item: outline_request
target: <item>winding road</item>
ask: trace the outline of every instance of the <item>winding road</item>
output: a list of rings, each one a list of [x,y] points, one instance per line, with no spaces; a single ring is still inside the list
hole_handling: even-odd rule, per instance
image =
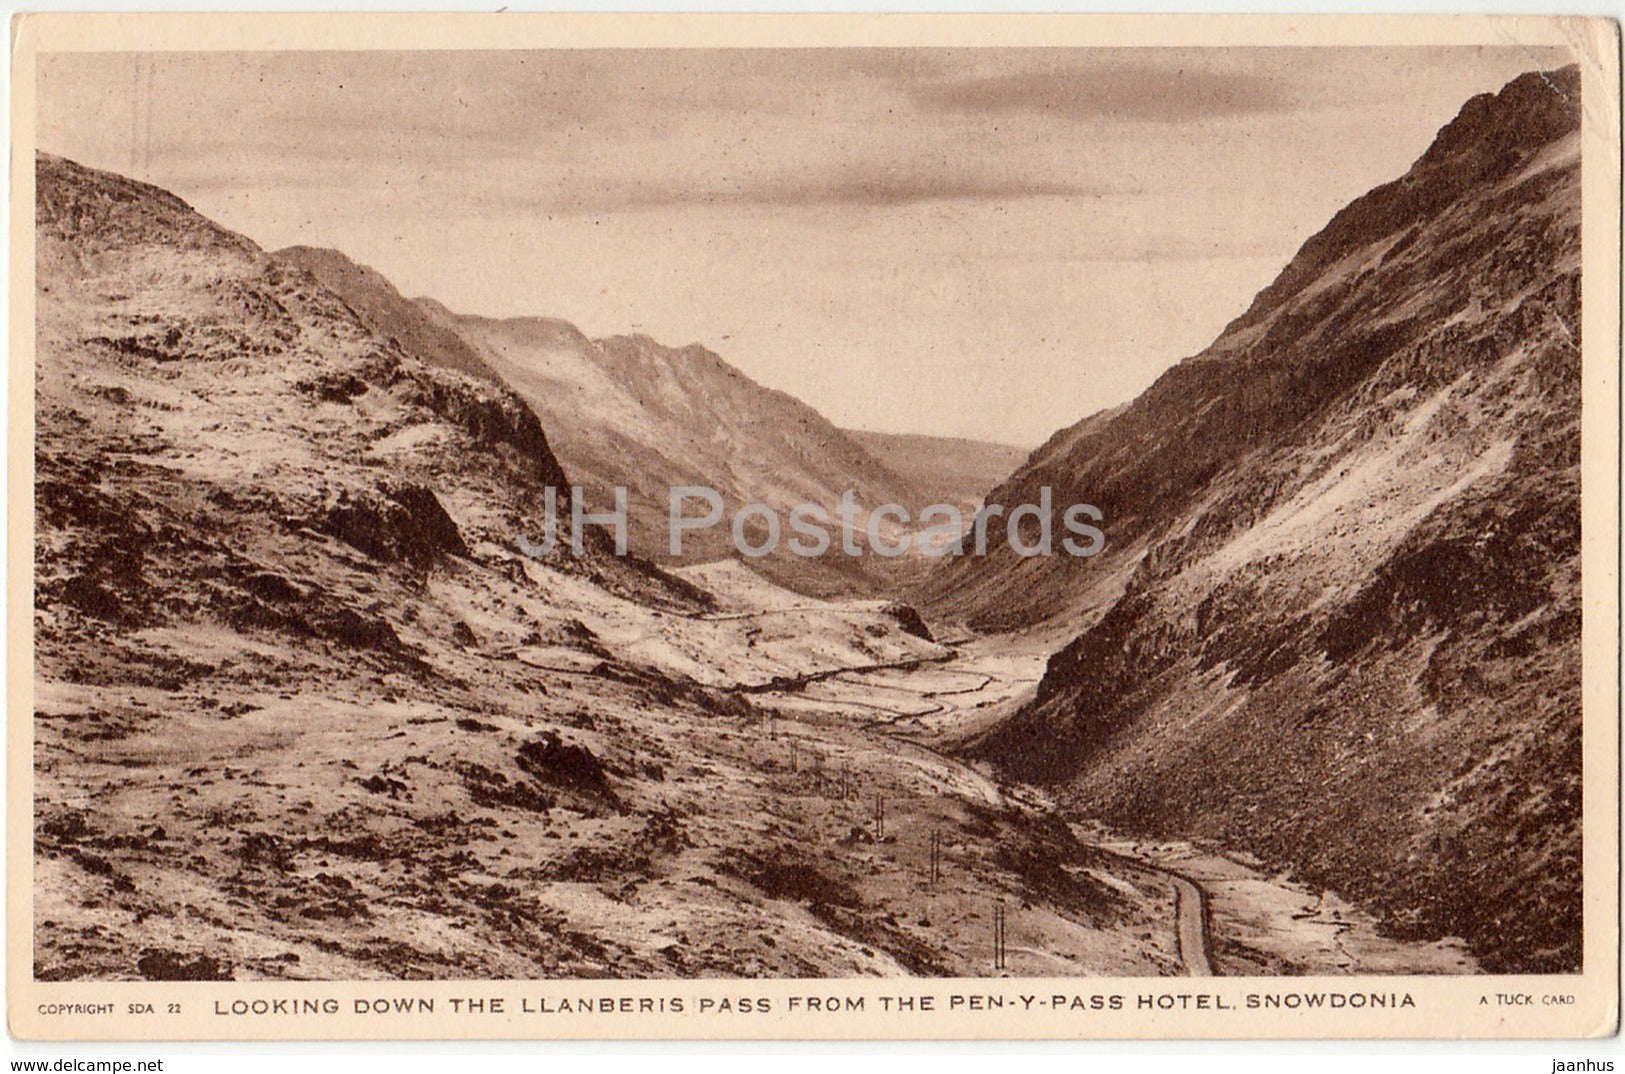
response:
[[[1143,845],[1080,821],[1067,827],[1106,877],[1139,877],[1136,886],[1156,885],[1165,916],[1158,942],[1160,971],[1207,978],[1230,972],[1387,972],[1472,973],[1480,969],[1460,942],[1400,940],[1384,935],[1376,921],[1329,893],[1307,887],[1216,847],[1195,847],[1179,841]],[[1042,663],[1009,645],[1000,648],[961,645],[956,656],[826,670],[741,690],[761,696],[776,694],[800,707],[785,711],[819,715],[806,725],[809,738],[838,741],[885,756],[892,769],[914,770],[925,780],[914,791],[1046,819],[1062,814],[1040,786],[1001,783],[987,766],[957,755],[952,744],[963,741],[1028,698]],[[1060,854],[1049,868],[1068,872],[1078,864],[1076,854]],[[1045,950],[1012,946],[1007,950],[1019,954],[1042,964]],[[1214,928],[1228,941],[1222,961],[1214,952]]]
[[[1079,843],[1131,870],[1161,876],[1175,892],[1175,919],[1173,925],[1180,961],[1187,977],[1216,977],[1211,955],[1211,918],[1207,894],[1196,881],[1186,875],[1141,858],[1106,849],[1072,831]],[[886,734],[890,742],[915,755],[910,759],[918,763],[928,759],[946,780],[971,790],[988,805],[1016,809],[1031,813],[1046,812],[1047,807],[1027,801],[1025,797],[1006,793],[1006,788],[960,760],[897,732],[902,719],[870,721],[861,726],[864,731],[895,732]],[[957,693],[974,693],[978,691],[932,691],[919,691],[916,697],[935,699]],[[902,691],[904,687],[892,684],[887,689]]]
[[[979,703],[1010,700],[1037,680],[995,664],[980,667],[975,659],[964,661],[969,667],[943,668],[943,663],[960,663],[961,652],[945,656],[863,666],[836,668],[734,688],[740,693],[798,695],[815,683],[860,687],[857,680],[883,672],[932,672],[881,683],[864,683],[865,699],[835,696],[816,700],[831,710],[855,717],[859,710],[882,714],[861,719],[851,730],[886,740],[883,749],[900,762],[927,772],[943,788],[995,808],[1019,810],[1032,815],[1048,815],[1052,809],[1044,796],[1006,787],[972,765],[923,741],[906,726],[956,710],[968,714]],[[1210,949],[1210,912],[1207,894],[1194,879],[1141,857],[1102,847],[1074,827],[1072,832],[1078,843],[1126,872],[1159,877],[1174,893],[1174,918],[1170,923],[1183,972],[1190,977],[1216,976]],[[944,674],[970,677],[975,685],[943,684]],[[907,697],[924,706],[914,712],[900,704]],[[875,689],[891,696],[873,697]]]
[[[1176,873],[1160,870],[1172,881],[1177,893],[1177,932],[1181,960],[1185,967],[1187,976],[1198,977],[1210,977],[1215,975],[1211,961],[1209,943],[1209,919],[1206,896],[1200,887],[1191,880]]]
[[[1180,960],[1186,975],[1192,977],[1217,977],[1211,958],[1211,918],[1207,894],[1193,878],[1145,859],[1106,849],[1086,839],[1073,828],[1073,835],[1081,845],[1131,871],[1154,874],[1163,878],[1175,892],[1175,918],[1173,925]],[[1024,797],[1006,793],[1006,788],[964,763],[925,744],[897,735],[887,735],[892,742],[914,752],[915,763],[928,758],[948,780],[971,790],[988,805],[1016,809],[1030,813],[1044,813],[1047,808],[1026,801]],[[879,728],[891,727],[891,723],[880,723]],[[877,726],[869,723],[866,730]]]
[[[1098,846],[1074,831],[1074,836],[1083,845],[1130,868],[1162,877],[1175,892],[1175,919],[1173,924],[1180,960],[1188,977],[1210,977],[1216,975],[1211,956],[1211,916],[1206,892],[1192,878],[1152,862]],[[900,725],[925,714],[898,713],[893,718],[867,721],[862,730],[886,732],[889,740],[929,756],[956,782],[969,786],[989,805],[1017,808],[1029,812],[1044,812],[1046,808],[1024,800],[1022,796],[1008,795],[1002,786],[958,759],[902,734]],[[884,689],[909,695],[934,704],[932,715],[951,707],[943,701],[981,693],[1000,680],[997,676],[969,669],[960,669],[959,673],[981,675],[980,685],[967,689],[929,689],[915,691],[900,683],[885,683]],[[860,673],[874,669],[851,669]]]

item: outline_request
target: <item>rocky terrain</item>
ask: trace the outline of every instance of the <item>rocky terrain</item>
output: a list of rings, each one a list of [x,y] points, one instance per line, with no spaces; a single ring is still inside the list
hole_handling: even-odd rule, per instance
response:
[[[1557,972],[1580,968],[1580,386],[1579,75],[1571,69],[1527,75],[1469,102],[1407,173],[1342,210],[1208,349],[1172,368],[1135,402],[1062,431],[990,498],[1021,503],[1047,483],[1060,503],[1090,502],[1104,509],[1109,550],[1096,560],[952,562],[927,585],[930,608],[989,628],[1072,621],[1081,633],[1050,660],[1035,699],[970,747],[1017,777],[1058,785],[1075,810],[1145,836],[1209,839],[1346,895],[1377,913],[1392,936],[1462,936],[1489,970]]]
[[[390,281],[375,270],[355,262],[338,250],[296,245],[272,253],[273,260],[291,270],[309,273],[323,286],[340,298],[370,331],[398,347],[402,352],[427,364],[465,372],[501,384],[501,379],[461,336],[436,320],[419,304],[401,295]]]
[[[389,308],[322,285],[308,267],[218,228],[165,191],[44,155],[37,160],[38,272],[35,517],[34,970],[42,980],[972,974],[990,973],[993,909],[1010,904],[1011,973],[1178,973],[1169,884],[1154,869],[1117,865],[1080,844],[1068,828],[1012,803],[979,771],[921,747],[899,747],[866,709],[841,703],[842,677],[936,669],[954,657],[910,608],[884,600],[824,602],[722,562],[679,574],[609,554],[605,537],[534,560],[515,548],[566,477],[532,408],[475,368],[422,353],[427,335],[387,330]],[[605,346],[604,360],[644,361],[631,341]],[[933,837],[943,845],[944,873],[933,885],[926,867]],[[931,680],[952,695],[983,675]],[[688,364],[727,377],[702,354]]]

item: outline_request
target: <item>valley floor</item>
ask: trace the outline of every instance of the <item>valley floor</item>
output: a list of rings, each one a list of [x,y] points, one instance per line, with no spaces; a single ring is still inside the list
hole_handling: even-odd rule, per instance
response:
[[[1073,833],[1091,856],[1090,876],[1108,885],[1158,889],[1165,915],[1154,933],[1179,959],[1173,971],[1195,976],[1224,975],[1459,974],[1479,971],[1462,942],[1417,943],[1384,936],[1373,918],[1330,891],[1313,891],[1240,852],[1181,842],[1151,842],[1129,838],[1084,819],[1070,824]],[[1007,635],[966,640],[951,663],[833,676],[804,691],[776,699],[780,711],[801,717],[802,734],[817,733],[827,740],[839,727],[845,739],[937,770],[939,786],[1040,817],[1052,814],[1057,807],[1040,788],[997,783],[990,773],[931,748],[980,732],[1028,697],[1042,670],[1048,639]],[[1015,976],[1042,976],[1052,972],[1049,953],[1034,939],[1043,932],[1040,924],[1023,940],[1009,942],[1008,971]],[[1012,914],[1008,926],[1016,936],[1029,931],[1022,914]],[[866,718],[852,731],[852,716]]]
[[[450,571],[429,583],[437,607],[459,609],[463,645],[425,647],[427,666],[413,669],[256,633],[151,627],[50,663],[36,696],[36,973],[43,979],[706,976],[1138,976],[1215,973],[1466,972],[1473,966],[1455,946],[1396,944],[1330,893],[1311,893],[1211,849],[1141,844],[1060,819],[1040,790],[1008,785],[943,751],[1021,703],[1041,675],[1048,639],[963,637],[940,645],[903,630],[887,605],[793,600],[725,568],[696,576],[723,597],[718,612],[655,612],[527,563],[528,583],[496,590],[483,572]],[[1007,917],[1005,966],[994,965],[994,915]],[[541,627],[517,638],[506,631],[515,619]]]

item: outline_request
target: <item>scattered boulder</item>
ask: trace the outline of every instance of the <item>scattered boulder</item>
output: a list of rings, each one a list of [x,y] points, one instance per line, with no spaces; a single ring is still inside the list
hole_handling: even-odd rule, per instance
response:
[[[38,820],[36,830],[36,841],[56,845],[75,843],[91,834],[91,829],[85,820],[83,814],[77,811],[66,811]]]
[[[146,948],[137,961],[137,969],[144,979],[155,981],[220,981],[233,979],[230,965],[212,956],[201,954],[190,957],[180,953],[158,948]]]
[[[408,791],[407,784],[400,780],[380,774],[374,774],[365,780],[359,781],[363,787],[371,793],[380,794],[387,794],[392,798],[397,798]]]
[[[456,525],[433,492],[423,486],[407,484],[378,490],[340,489],[335,499],[324,509],[313,528],[342,540],[370,557],[387,562],[406,562],[423,568],[442,555],[469,556],[469,551]]]
[[[540,814],[546,814],[553,806],[553,799],[525,780],[511,780],[505,775],[475,762],[465,761],[454,763],[454,770],[459,774],[470,797],[476,806],[490,809],[515,808]]]
[[[305,391],[322,401],[340,404],[346,404],[369,391],[370,385],[352,372],[335,370],[301,382],[297,386],[300,390]]]
[[[78,575],[68,580],[62,587],[62,600],[87,615],[110,622],[119,623],[127,618],[123,603],[118,596],[106,587],[87,575]]]
[[[343,605],[330,605],[319,609],[308,617],[307,622],[313,634],[353,648],[372,649],[392,652],[402,649],[402,644],[393,627],[381,618],[362,614],[354,609]]]
[[[895,621],[903,632],[926,641],[936,641],[917,610],[910,605],[900,602],[887,602],[882,608],[882,613]]]
[[[455,523],[433,492],[425,486],[411,484],[398,486],[387,493],[389,498],[408,512],[419,543],[425,546],[424,551],[431,555],[438,552],[466,558],[470,553]]]
[[[278,870],[287,870],[289,863],[288,853],[277,836],[264,832],[250,832],[244,839],[239,853],[242,861],[246,864],[262,864]]]
[[[740,852],[736,860],[718,864],[719,870],[737,877],[753,885],[769,898],[808,903],[817,906],[857,907],[860,903],[857,893],[847,881],[826,875],[809,858],[792,846],[784,845],[777,848],[770,848],[759,854],[747,851]]]
[[[590,750],[583,746],[564,743],[556,732],[547,732],[540,737],[527,742],[520,747],[517,759],[520,768],[539,781],[601,798],[611,802],[617,801],[602,764]]]
[[[292,602],[306,598],[306,590],[277,572],[266,570],[259,570],[246,575],[240,582],[241,587],[261,599],[276,602]]]

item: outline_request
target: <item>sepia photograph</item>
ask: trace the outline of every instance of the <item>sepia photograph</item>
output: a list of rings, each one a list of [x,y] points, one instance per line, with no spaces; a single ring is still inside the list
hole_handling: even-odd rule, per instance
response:
[[[361,1036],[488,1013],[456,1035],[801,1035],[915,1035],[881,996],[955,980],[921,1009],[974,1035],[1073,1035],[1198,1012],[1272,1035],[1346,1016],[1341,1033],[1457,1034],[1471,1007],[1483,1033],[1508,1032],[1506,1002],[1550,1036],[1613,1031],[1617,1002],[1618,36],[1600,20],[1417,21],[1414,35],[1346,22],[1302,44],[1278,21],[1192,33],[983,33],[945,16],[942,34],[781,22],[762,40],[644,28],[612,42],[601,19],[457,35],[384,15],[302,46],[225,16],[176,16],[148,36],[69,15],[12,28],[26,58],[14,68],[10,735],[12,1015],[42,1034],[266,1035],[282,1023]],[[541,982],[474,1009],[466,982]],[[1017,1029],[1024,987],[1050,1020]]]

